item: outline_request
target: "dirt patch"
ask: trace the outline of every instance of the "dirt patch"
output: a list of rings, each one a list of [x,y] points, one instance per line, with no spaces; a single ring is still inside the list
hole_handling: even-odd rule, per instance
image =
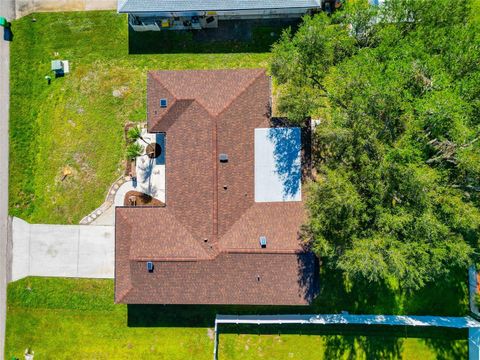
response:
[[[165,206],[165,204],[159,200],[152,197],[146,194],[136,191],[130,191],[126,193],[124,200],[124,205],[127,206],[156,206],[161,207]]]
[[[119,88],[115,89],[112,91],[112,95],[117,98],[122,98],[129,93],[129,88],[126,86],[122,86]]]

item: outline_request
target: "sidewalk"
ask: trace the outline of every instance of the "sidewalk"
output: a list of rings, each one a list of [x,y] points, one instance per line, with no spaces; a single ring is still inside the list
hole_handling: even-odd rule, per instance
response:
[[[6,298],[7,270],[8,261],[7,256],[8,222],[8,174],[9,160],[8,156],[9,146],[8,126],[9,118],[9,68],[10,60],[9,43],[3,40],[3,28],[0,28],[0,132],[0,354],[0,358],[3,358],[5,341]],[[9,0],[0,0],[0,16],[6,17],[9,21],[13,18],[14,10],[13,1]]]

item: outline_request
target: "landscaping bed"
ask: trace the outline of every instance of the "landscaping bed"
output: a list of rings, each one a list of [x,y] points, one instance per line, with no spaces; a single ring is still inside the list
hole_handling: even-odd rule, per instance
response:
[[[124,201],[124,205],[127,206],[165,206],[165,204],[159,200],[141,192],[135,191],[128,191],[125,195]]]

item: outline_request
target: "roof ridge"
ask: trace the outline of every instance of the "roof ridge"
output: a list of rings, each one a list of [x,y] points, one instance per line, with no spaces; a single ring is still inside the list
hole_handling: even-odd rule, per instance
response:
[[[206,258],[211,258],[211,256],[208,252],[206,246],[207,245],[203,243],[198,240],[197,239],[188,228],[184,225],[182,221],[181,221],[176,217],[175,212],[171,212],[173,217],[177,222],[190,236],[194,243],[196,243],[205,255]]]
[[[262,75],[266,72],[265,69],[248,69],[251,70],[257,70],[258,74],[252,78],[250,82],[246,84],[244,88],[227,104],[225,106],[223,109],[222,108],[215,117],[218,117],[224,113],[240,96],[256,82],[260,77]]]

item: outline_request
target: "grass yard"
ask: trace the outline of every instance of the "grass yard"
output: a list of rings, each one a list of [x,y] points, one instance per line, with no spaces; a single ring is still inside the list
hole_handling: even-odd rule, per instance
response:
[[[166,33],[132,37],[130,47],[126,16],[110,12],[80,12],[75,13],[50,13],[34,14],[13,22],[12,29],[15,38],[11,45],[10,174],[10,213],[31,222],[52,223],[75,223],[101,204],[109,187],[122,172],[124,153],[123,125],[128,121],[144,121],[146,117],[146,71],[154,69],[205,69],[255,67],[266,67],[269,47],[281,29],[271,36],[271,28],[255,28],[250,42],[233,42],[225,41],[212,43],[192,41],[192,33]],[[47,85],[45,75],[51,75],[50,62],[55,59],[70,60],[71,73],[62,78],[52,79],[51,85]],[[157,54],[137,54],[144,48],[155,50],[154,45],[165,52]],[[64,170],[71,173],[62,181]]]
[[[26,347],[31,346],[39,359],[160,359],[211,359],[212,340],[208,335],[206,328],[127,328],[127,306],[113,304],[113,281],[106,280],[43,279],[37,278],[30,278],[8,285],[8,306],[6,348],[5,359],[10,359],[14,356],[20,358]]]
[[[213,348],[213,332],[211,328],[215,312],[230,313],[276,312],[270,308],[211,307],[193,306],[152,306],[142,310],[143,306],[131,307],[113,304],[113,280],[98,280],[47,278],[28,278],[9,284],[6,347],[6,360],[15,356],[20,357],[29,345],[41,359],[169,359],[211,359]],[[324,359],[341,359],[350,357],[356,359],[394,359],[425,360],[437,358],[448,359],[461,359],[467,357],[467,341],[456,334],[451,338],[445,333],[436,334],[434,338],[425,339],[385,336],[385,331],[369,331],[366,336],[334,330],[332,335],[326,331],[305,335],[305,327],[301,335],[283,327],[279,335],[279,329],[258,335],[258,328],[233,328],[220,334],[219,359]],[[394,336],[405,336],[405,329],[400,329]],[[313,312],[320,309],[306,309]]]
[[[466,340],[459,340],[457,344],[459,348],[458,352],[447,354],[442,358],[441,351],[435,351],[424,339],[410,338],[401,338],[365,336],[343,336],[327,335],[323,336],[301,335],[246,335],[222,334],[220,340],[219,359],[241,360],[252,360],[261,358],[279,360],[283,359],[342,360],[354,359],[358,360],[397,359],[416,360],[453,359],[467,359],[467,347]],[[389,349],[385,350],[385,342],[392,345]]]

